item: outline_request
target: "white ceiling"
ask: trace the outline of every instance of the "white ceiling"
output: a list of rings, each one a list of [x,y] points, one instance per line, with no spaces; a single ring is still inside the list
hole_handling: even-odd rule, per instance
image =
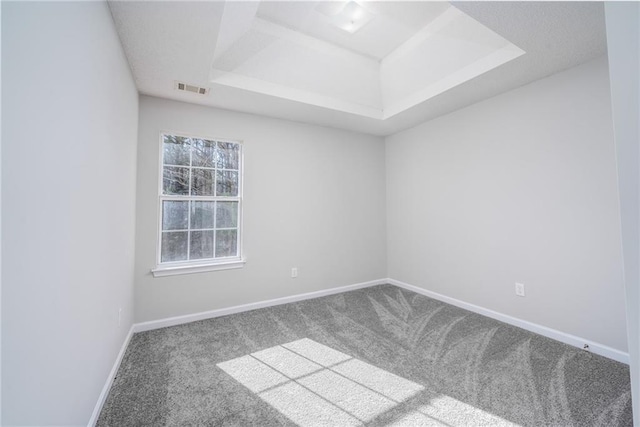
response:
[[[332,17],[346,2],[279,1],[247,2],[162,2],[110,1],[110,7],[140,93],[183,101],[381,135],[388,135],[594,58],[606,52],[603,5],[593,2],[455,2],[453,7],[447,2],[358,2],[372,19],[352,34],[333,25],[340,16]],[[175,91],[175,81],[211,88],[207,96]]]

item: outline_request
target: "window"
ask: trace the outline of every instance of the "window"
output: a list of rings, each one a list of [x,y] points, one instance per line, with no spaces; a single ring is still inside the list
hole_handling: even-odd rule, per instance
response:
[[[242,146],[239,142],[166,134],[161,134],[162,151],[159,202],[160,219],[158,245],[158,267],[152,271],[156,276],[241,267],[244,262],[241,257],[242,165]]]

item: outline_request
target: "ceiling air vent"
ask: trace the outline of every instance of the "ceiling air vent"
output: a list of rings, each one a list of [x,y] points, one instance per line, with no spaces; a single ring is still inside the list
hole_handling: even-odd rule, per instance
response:
[[[177,90],[195,93],[196,94],[204,95],[208,94],[209,90],[209,88],[200,87],[192,85],[187,84],[182,82],[177,82],[176,80],[175,85],[175,87]]]

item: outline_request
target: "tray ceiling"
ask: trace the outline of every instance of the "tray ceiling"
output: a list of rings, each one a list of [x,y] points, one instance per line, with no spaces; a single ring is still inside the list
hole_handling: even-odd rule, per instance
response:
[[[601,3],[588,3],[434,2],[375,2],[350,0],[338,2],[284,1],[240,2],[156,2],[110,1],[110,9],[141,93],[236,110],[384,135],[394,132],[603,54],[606,46]],[[211,89],[205,96],[175,91],[176,81]]]

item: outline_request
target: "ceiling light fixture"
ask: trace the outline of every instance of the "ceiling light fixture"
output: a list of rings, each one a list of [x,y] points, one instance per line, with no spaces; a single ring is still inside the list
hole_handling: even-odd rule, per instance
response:
[[[374,15],[359,4],[358,2],[353,0],[345,2],[340,8],[340,3],[326,2],[319,7],[316,9],[330,18],[330,23],[338,28],[351,34],[356,32],[373,19]],[[329,3],[331,7],[327,6]]]

